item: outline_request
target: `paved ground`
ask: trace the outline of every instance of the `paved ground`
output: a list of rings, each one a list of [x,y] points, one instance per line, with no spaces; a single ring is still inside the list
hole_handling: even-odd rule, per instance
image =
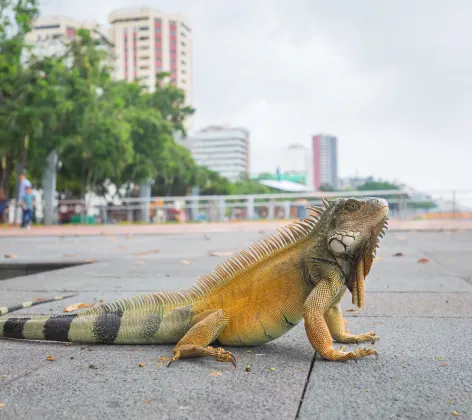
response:
[[[116,419],[242,419],[355,419],[362,418],[385,419],[452,419],[456,411],[461,418],[472,419],[472,365],[469,354],[472,344],[472,231],[454,232],[388,232],[367,282],[366,308],[362,311],[345,311],[351,331],[361,332],[373,329],[382,337],[376,345],[380,357],[345,363],[327,362],[314,355],[301,324],[285,336],[269,344],[251,349],[234,349],[239,368],[209,360],[186,360],[165,368],[159,358],[171,355],[171,346],[81,346],[42,342],[0,341],[0,407],[0,418],[11,419],[89,418]],[[177,290],[193,283],[199,274],[207,273],[221,257],[208,256],[208,251],[228,251],[241,248],[260,236],[257,231],[245,232],[210,233],[208,240],[200,233],[152,236],[40,237],[0,239],[0,259],[5,254],[14,254],[14,258],[2,261],[12,264],[40,261],[93,261],[86,265],[0,281],[0,305],[77,291],[78,297],[19,311],[19,313],[60,313],[66,305],[78,302],[94,302],[159,290]],[[345,310],[353,309],[349,295],[343,303]],[[416,261],[423,257],[431,259],[429,263],[421,264]],[[245,372],[246,365],[252,365],[252,372]],[[54,355],[55,361],[46,360],[47,355]],[[403,256],[392,256],[399,251]]]
[[[274,230],[287,224],[288,220],[273,220],[269,221],[235,221],[231,222],[189,223],[145,224],[86,225],[35,226],[32,230],[25,230],[18,227],[0,227],[0,237],[8,237],[83,236],[110,235],[149,235],[179,233],[226,232],[253,232]],[[472,230],[472,219],[417,220],[405,220],[389,218],[389,231],[427,231],[450,230]]]

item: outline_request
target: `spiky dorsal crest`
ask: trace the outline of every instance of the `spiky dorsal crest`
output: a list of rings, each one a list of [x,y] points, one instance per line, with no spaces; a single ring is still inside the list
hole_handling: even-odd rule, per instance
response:
[[[327,208],[328,208],[330,204],[329,200],[322,194],[321,195],[321,199],[326,209]]]
[[[249,249],[240,251],[233,256],[225,259],[222,263],[216,265],[213,273],[201,276],[196,284],[187,289],[176,292],[160,292],[128,299],[124,299],[102,304],[79,313],[80,316],[100,314],[106,312],[133,310],[143,310],[160,307],[167,307],[184,306],[203,298],[208,294],[213,292],[262,262],[278,253],[286,250],[306,238],[315,229],[320,216],[326,211],[320,207],[311,206],[306,208],[316,213],[318,216],[311,215],[307,218],[303,218],[277,230],[278,234],[270,234],[249,246]]]

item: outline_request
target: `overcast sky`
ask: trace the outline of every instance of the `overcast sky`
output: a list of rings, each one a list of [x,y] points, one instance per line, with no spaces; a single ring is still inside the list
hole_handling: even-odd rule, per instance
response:
[[[472,89],[472,2],[468,0],[356,0],[237,0],[149,0],[142,4],[170,13],[180,12],[187,16],[194,36],[194,105],[197,110],[195,121],[196,128],[212,123],[227,123],[246,126],[251,131],[251,171],[274,171],[281,149],[291,143],[309,145],[311,136],[320,132],[337,135],[339,142],[339,176],[368,175],[402,182],[422,190],[472,189]],[[43,14],[58,13],[81,19],[95,19],[106,25],[109,12],[117,8],[142,6],[130,0],[41,0]]]

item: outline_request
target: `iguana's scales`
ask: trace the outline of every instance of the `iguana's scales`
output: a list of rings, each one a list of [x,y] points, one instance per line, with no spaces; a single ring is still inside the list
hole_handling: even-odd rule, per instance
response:
[[[362,308],[364,301],[364,280],[372,264],[379,237],[386,226],[388,210],[387,201],[378,198],[358,199],[349,198],[325,203],[325,208],[308,207],[315,214],[280,229],[278,235],[269,235],[217,266],[213,274],[202,276],[196,285],[179,292],[161,292],[102,304],[75,314],[0,319],[0,336],[7,338],[113,344],[155,344],[176,343],[173,361],[185,357],[213,356],[217,360],[235,363],[233,355],[221,348],[209,347],[214,341],[231,346],[252,346],[262,344],[282,336],[304,318],[306,333],[313,347],[322,357],[332,360],[347,360],[377,353],[373,349],[360,347],[351,352],[335,350],[332,345],[334,339],[342,343],[374,342],[377,338],[373,332],[353,336],[347,332],[339,304],[347,288],[352,292],[353,303]]]

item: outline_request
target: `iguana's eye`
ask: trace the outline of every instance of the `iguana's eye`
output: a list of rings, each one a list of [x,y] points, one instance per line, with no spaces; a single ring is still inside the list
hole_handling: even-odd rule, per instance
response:
[[[346,208],[350,211],[354,211],[358,209],[358,204],[357,202],[353,200],[350,200],[346,202]]]

